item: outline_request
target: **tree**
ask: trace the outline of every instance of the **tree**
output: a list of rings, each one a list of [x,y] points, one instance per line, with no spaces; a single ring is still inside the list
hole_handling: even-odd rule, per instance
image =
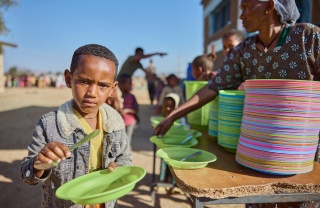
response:
[[[17,67],[11,67],[8,72],[8,74],[13,75],[11,76],[16,76],[18,74],[18,70]]]
[[[0,34],[5,34],[9,32],[9,29],[6,27],[3,16],[4,11],[5,11],[11,6],[17,4],[16,0],[0,0]]]

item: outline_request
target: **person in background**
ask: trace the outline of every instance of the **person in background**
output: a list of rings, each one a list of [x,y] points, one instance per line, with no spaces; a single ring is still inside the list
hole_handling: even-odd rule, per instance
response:
[[[173,74],[171,74],[166,77],[167,84],[162,90],[160,97],[159,102],[157,105],[157,107],[156,111],[158,114],[161,113],[162,105],[167,94],[171,93],[175,93],[179,95],[180,98],[179,105],[183,103],[184,102],[184,98],[183,91],[179,83],[180,82],[177,76]]]
[[[149,73],[146,73],[146,78],[147,82],[148,90],[150,100],[150,104],[152,108],[154,105],[155,92],[156,84],[156,68],[153,64],[153,60],[151,59],[150,58],[149,65],[146,69]]]
[[[168,167],[167,163],[161,158],[160,168],[160,172],[159,177],[160,182],[172,184],[173,186],[172,190],[171,191],[172,193],[177,192],[181,193],[181,190],[177,187],[174,185],[176,184],[174,179],[169,168]],[[168,115],[176,108],[177,108],[180,102],[180,97],[178,94],[174,93],[170,93],[165,96],[162,107],[162,116],[166,117]]]
[[[197,81],[207,81],[211,79],[217,73],[214,69],[214,62],[217,56],[213,53],[209,53],[211,54],[197,56],[193,61],[191,64],[192,70],[192,75],[195,79]],[[224,34],[222,37],[223,49],[223,55],[226,57],[230,49],[234,49],[237,45],[245,39],[245,34],[242,32],[238,30],[232,29]]]
[[[213,77],[216,73],[217,72],[213,71],[214,67],[214,61],[216,58],[216,54],[210,53],[211,54],[197,56],[192,62],[191,67],[192,65],[192,75],[195,79],[197,81],[207,81]]]
[[[82,205],[75,205],[72,201],[59,199],[55,194],[56,190],[65,183],[71,180],[96,170],[105,169],[112,171],[119,166],[128,166],[132,163],[130,150],[123,120],[120,114],[111,107],[105,104],[106,99],[117,85],[115,79],[117,72],[118,62],[114,54],[107,48],[103,46],[95,44],[89,44],[78,48],[73,55],[71,63],[70,70],[65,70],[64,75],[67,87],[71,89],[73,98],[60,106],[57,110],[42,115],[35,127],[31,141],[28,147],[28,156],[23,159],[20,166],[20,175],[23,181],[28,184],[33,185],[41,183],[43,192],[42,197],[42,203],[41,207],[62,208],[82,208]],[[69,148],[96,129],[100,130],[99,134],[88,142],[81,145],[81,148],[77,148],[71,152]],[[39,162],[49,165],[54,162],[59,163],[51,169],[44,170],[34,165]],[[116,199],[102,204],[93,205],[94,207],[107,208],[116,206]]]
[[[129,56],[123,64],[118,75],[118,77],[122,75],[123,74],[127,74],[131,76],[133,75],[136,70],[140,68],[142,70],[147,74],[149,74],[149,72],[144,68],[140,62],[141,59],[148,58],[153,56],[158,55],[161,57],[162,57],[168,54],[166,53],[159,52],[148,54],[144,54],[144,50],[141,48],[139,47],[135,49],[135,54],[131,56]]]
[[[223,50],[223,55],[226,57],[230,49],[233,49],[246,38],[246,36],[242,31],[234,29],[231,29],[222,36]]]
[[[218,69],[216,76],[213,79],[209,80],[207,85],[201,89],[192,97],[186,102],[180,106],[158,124],[154,131],[154,135],[163,136],[173,124],[174,121],[201,107],[215,98],[220,90],[236,90],[245,80],[252,79],[288,79],[301,80],[320,81],[320,28],[310,23],[295,23],[300,15],[298,9],[294,0],[241,0],[240,8],[242,12],[240,16],[243,26],[249,34],[258,31],[259,33],[247,38],[234,49],[229,51],[222,66]],[[273,207],[316,207],[320,206],[319,200],[310,202],[288,203],[282,203],[272,204]],[[315,158],[316,162],[320,160],[319,147]],[[251,207],[267,207],[267,205],[260,205],[248,205]]]
[[[160,101],[160,97],[163,89],[165,86],[165,84],[163,80],[159,77],[155,76],[156,81],[155,96],[155,97],[157,101],[157,105],[158,105]]]
[[[139,109],[139,106],[135,96],[131,93],[132,87],[132,80],[131,76],[126,74],[123,74],[118,77],[119,83],[118,85],[120,90],[121,90],[123,102],[123,106],[121,110],[120,111],[125,123],[126,132],[128,136],[129,144],[130,148],[131,146],[131,141],[134,130],[136,125],[139,121],[138,113]]]

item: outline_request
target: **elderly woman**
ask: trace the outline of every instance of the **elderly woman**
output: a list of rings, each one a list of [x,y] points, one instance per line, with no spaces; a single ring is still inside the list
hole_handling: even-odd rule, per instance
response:
[[[154,134],[159,136],[164,135],[171,126],[175,120],[206,104],[217,96],[219,90],[226,89],[237,89],[241,83],[248,79],[286,79],[307,80],[320,81],[320,28],[312,24],[306,23],[295,23],[300,16],[294,0],[241,0],[241,7],[242,12],[240,18],[246,31],[250,33],[258,31],[257,35],[248,38],[238,45],[234,50],[230,50],[224,62],[223,66],[218,69],[218,73],[208,82],[207,86],[201,89],[185,103],[176,109],[159,124],[154,130]],[[315,160],[319,161],[319,150]],[[291,207],[287,205],[283,207]]]

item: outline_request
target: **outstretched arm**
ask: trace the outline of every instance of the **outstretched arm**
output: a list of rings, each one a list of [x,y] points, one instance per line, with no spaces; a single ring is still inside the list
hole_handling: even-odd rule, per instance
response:
[[[161,122],[156,127],[153,133],[154,135],[158,135],[160,137],[166,133],[170,128],[173,125],[174,121],[203,106],[207,103],[214,99],[217,95],[217,93],[206,87],[204,87],[201,89],[187,101],[177,108],[170,114]]]
[[[135,61],[140,61],[141,59],[151,57],[157,55],[162,56],[160,57],[167,55],[167,53],[160,52],[156,52],[156,53],[147,54],[139,55],[135,55]]]

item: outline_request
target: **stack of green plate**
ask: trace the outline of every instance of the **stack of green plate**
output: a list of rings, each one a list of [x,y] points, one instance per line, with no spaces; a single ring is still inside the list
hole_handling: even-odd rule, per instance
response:
[[[209,136],[210,135],[214,137],[217,137],[218,135],[218,110],[219,102],[219,98],[218,95],[212,103],[211,101],[210,110],[209,128],[208,134],[209,132]]]
[[[222,146],[227,150],[231,152],[235,153],[238,143],[241,129],[241,125],[243,113],[244,101],[245,95],[245,91],[235,90],[219,90],[219,102],[218,125],[218,144]]]

